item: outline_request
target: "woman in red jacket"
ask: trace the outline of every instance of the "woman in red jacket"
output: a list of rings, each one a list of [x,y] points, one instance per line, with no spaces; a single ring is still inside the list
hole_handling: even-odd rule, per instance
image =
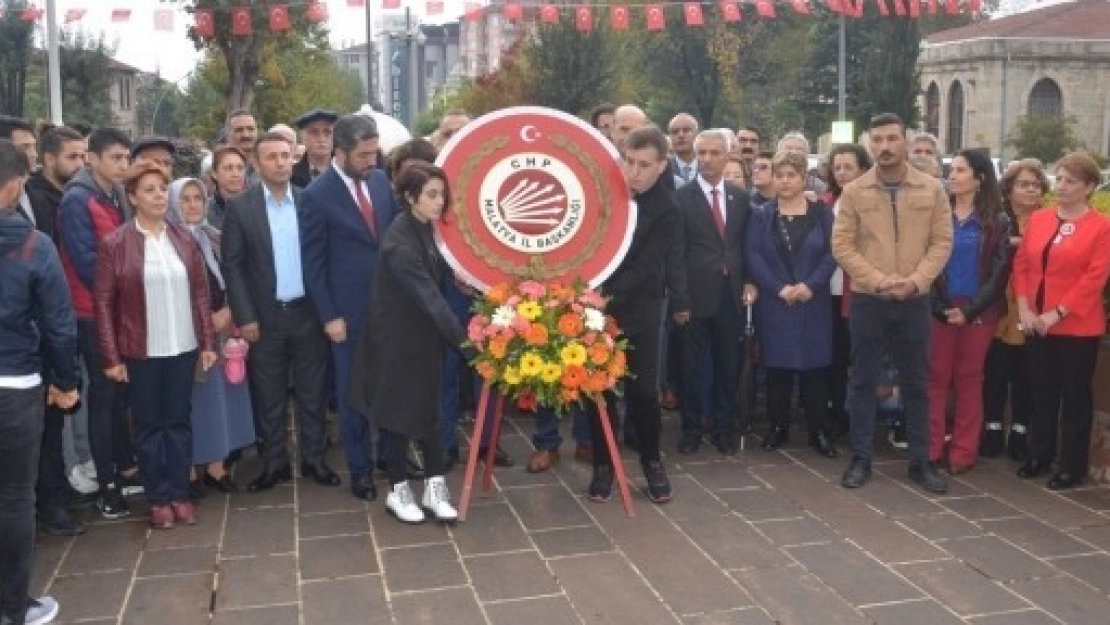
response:
[[[145,493],[151,505],[152,526],[165,529],[177,522],[191,524],[196,522],[195,510],[189,500],[189,471],[191,459],[191,392],[198,367],[206,372],[216,361],[205,261],[192,235],[181,226],[166,221],[170,174],[159,165],[142,161],[129,170],[124,187],[136,216],[102,241],[96,267],[95,300],[100,352],[108,379],[129,383],[129,401],[135,421],[136,450]]]
[[[1048,472],[1056,455],[1058,429],[1061,437],[1058,472],[1048,481],[1048,489],[1059,490],[1077,486],[1086,475],[1093,414],[1092,381],[1099,343],[1107,328],[1102,292],[1110,270],[1110,219],[1090,207],[1089,199],[1102,180],[1097,163],[1085,153],[1071,153],[1056,162],[1056,208],[1033,212],[1015,258],[1012,282],[1022,330],[1031,338],[1029,346],[1034,384],[1030,457],[1017,472],[1020,478],[1034,478]]]

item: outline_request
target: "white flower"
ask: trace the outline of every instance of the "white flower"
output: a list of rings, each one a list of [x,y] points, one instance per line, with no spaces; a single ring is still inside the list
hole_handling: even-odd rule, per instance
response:
[[[584,311],[585,325],[590,331],[601,332],[605,330],[605,317],[602,312],[594,308],[586,308]]]
[[[516,314],[516,312],[513,307],[506,305],[502,305],[497,308],[494,313],[491,320],[491,324],[496,327],[510,327]]]

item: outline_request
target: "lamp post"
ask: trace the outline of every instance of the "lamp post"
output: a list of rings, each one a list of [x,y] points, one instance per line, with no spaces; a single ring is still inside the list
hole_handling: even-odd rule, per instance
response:
[[[365,1],[367,47],[366,48],[367,96],[367,104],[373,108],[377,101],[375,69],[375,58],[373,36],[372,8],[373,0]]]
[[[157,134],[155,129],[157,119],[161,104],[170,91],[176,89],[178,84],[183,80],[193,75],[196,70],[194,68],[165,87],[157,100],[151,116],[150,129],[150,134]]]
[[[63,109],[60,73],[60,58],[55,0],[46,0],[45,5],[47,27],[46,28],[47,60],[48,84],[51,122],[56,125],[63,125]]]

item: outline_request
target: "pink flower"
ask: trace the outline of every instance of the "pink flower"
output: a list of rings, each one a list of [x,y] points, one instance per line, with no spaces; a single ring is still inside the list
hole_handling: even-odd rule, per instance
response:
[[[515,308],[522,300],[518,295],[510,296],[506,302],[507,306]]]
[[[570,307],[574,313],[581,314],[585,311],[585,307],[582,305],[577,303],[573,303]]]
[[[597,308],[603,308],[605,305],[605,299],[596,291],[592,290],[588,290],[583,292],[578,301],[587,306]]]
[[[497,335],[500,329],[497,326],[491,325],[484,328],[483,333],[486,338],[493,337]]]
[[[545,296],[547,291],[544,285],[534,281],[526,281],[518,285],[517,290],[527,296],[534,299],[539,299]]]
[[[549,299],[544,302],[544,307],[550,309],[558,308],[562,304],[556,299]]]
[[[511,327],[506,327],[500,335],[506,340],[511,341],[516,338],[517,334],[515,330]]]
[[[468,325],[468,338],[473,342],[478,343],[485,336],[483,324],[484,321],[482,317],[477,315],[472,317]]]
[[[516,330],[519,333],[524,333],[529,329],[530,323],[527,318],[526,318],[521,315],[517,314],[514,318],[512,324],[512,328]]]
[[[596,341],[598,337],[597,332],[587,332],[584,337],[583,340],[586,345],[593,345]]]

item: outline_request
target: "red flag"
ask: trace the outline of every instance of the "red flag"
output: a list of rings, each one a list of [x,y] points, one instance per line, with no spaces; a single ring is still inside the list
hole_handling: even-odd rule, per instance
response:
[[[610,8],[610,14],[611,28],[614,30],[627,30],[630,24],[629,11],[627,7],[622,5],[612,5]]]
[[[877,6],[881,16],[889,16],[890,12],[884,0],[875,0]]]
[[[129,21],[131,14],[131,9],[113,9],[111,12],[111,22],[121,23]]]
[[[920,0],[907,0],[909,8],[909,13],[910,17],[915,19],[920,17]]]
[[[930,15],[936,15],[938,10],[938,0],[929,0],[929,5],[928,9]]]
[[[959,13],[959,5],[958,0],[946,0],[946,12],[950,15],[955,15]]]
[[[268,8],[269,16],[269,24],[271,31],[276,32],[288,31],[291,27],[291,23],[287,5],[274,5]]]
[[[659,4],[651,4],[646,6],[646,18],[647,30],[652,31],[660,31],[665,30],[665,14],[663,5]]]
[[[482,17],[482,6],[476,2],[466,2],[464,9],[464,19],[469,22],[474,23],[479,22]]]
[[[382,9],[396,9],[400,8],[401,4],[400,0],[382,0]]]
[[[80,8],[73,8],[68,10],[67,10],[64,16],[64,23],[67,24],[81,20],[86,14],[86,9]]]
[[[757,12],[761,17],[768,18],[775,18],[775,9],[772,0],[755,0]]]
[[[969,13],[974,14],[981,13],[982,9],[982,4],[981,0],[968,0],[968,7]]]
[[[548,4],[543,6],[541,9],[541,19],[544,23],[555,24],[559,23],[559,13],[557,8],[553,5]]]
[[[522,7],[519,3],[513,2],[504,4],[503,15],[506,20],[514,22],[520,22],[523,18],[523,12]]]
[[[232,23],[231,31],[233,35],[240,36],[249,36],[252,32],[252,16],[250,7],[233,8],[231,13]]]
[[[156,31],[171,32],[174,30],[174,26],[173,11],[168,9],[156,9],[154,12],[154,28]]]
[[[696,2],[686,2],[684,6],[684,11],[686,24],[690,26],[700,26],[704,25],[704,16],[700,4]]]
[[[827,0],[827,4],[830,11],[834,13],[843,13],[843,8],[840,3],[840,0]]]
[[[584,32],[591,32],[593,27],[593,17],[591,8],[588,6],[580,6],[575,9],[575,23],[577,30]]]
[[[426,12],[429,16],[432,15],[439,15],[443,14],[444,10],[444,1],[430,0],[426,4]]]
[[[197,36],[201,38],[210,38],[214,37],[215,33],[213,15],[212,9],[196,9],[194,18],[195,22],[194,27]]]
[[[365,0],[347,0],[347,5],[350,7],[365,7]]]
[[[20,19],[24,21],[37,21],[44,13],[44,11],[34,6],[29,6],[24,8],[20,15]]]
[[[306,19],[311,23],[320,23],[328,19],[328,13],[327,4],[318,0],[310,0],[310,1],[306,9]]]
[[[808,5],[805,0],[790,0],[794,11],[798,14],[803,15],[807,15],[810,13]]]
[[[741,21],[741,13],[738,4],[732,1],[722,1],[720,4],[720,9],[725,22],[737,22]]]
[[[892,0],[894,8],[894,11],[897,16],[903,17],[908,13],[903,3],[903,0]]]

